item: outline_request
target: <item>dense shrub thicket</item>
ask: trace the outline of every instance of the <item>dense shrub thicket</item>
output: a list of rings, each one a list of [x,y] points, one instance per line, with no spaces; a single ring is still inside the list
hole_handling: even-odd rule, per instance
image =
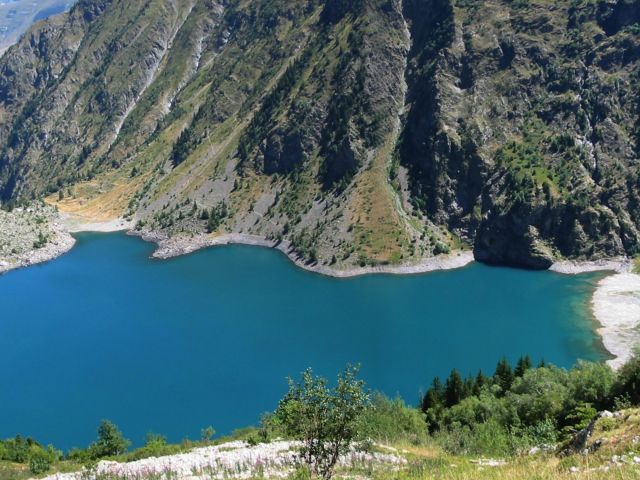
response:
[[[107,457],[114,457],[124,454],[130,446],[129,442],[112,422],[104,419],[98,428],[96,441],[85,450],[73,449],[65,456],[51,445],[45,447],[31,438],[18,435],[14,438],[0,441],[0,460],[29,465],[30,471],[35,474],[40,474],[49,470],[53,464],[65,458],[77,462],[85,463]]]
[[[489,377],[480,372],[474,377],[463,379],[455,368],[444,383],[436,377],[422,399],[421,409],[425,416],[430,435],[453,453],[516,453],[524,449],[545,444],[554,444],[566,440],[593,420],[599,411],[607,409],[619,409],[640,403],[640,359],[633,359],[617,373],[603,363],[579,362],[571,371],[542,363],[535,369],[529,357],[521,357],[514,370],[505,358],[499,361],[493,375]]]

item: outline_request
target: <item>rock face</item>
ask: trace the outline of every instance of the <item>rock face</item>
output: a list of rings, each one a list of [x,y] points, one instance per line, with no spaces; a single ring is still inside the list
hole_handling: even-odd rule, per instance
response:
[[[48,195],[62,209],[134,218],[140,230],[174,236],[219,232],[259,235],[275,241],[287,240],[306,261],[340,266],[406,263],[469,244],[478,259],[491,263],[546,269],[557,258],[595,258],[635,254],[640,246],[640,97],[640,4],[635,0],[562,1],[452,0],[313,0],[240,2],[235,0],[80,0],[69,13],[35,25],[0,61],[0,199],[11,202]]]
[[[638,84],[640,35],[637,2],[622,1],[585,4],[578,2],[466,2],[464,9],[443,1],[405,3],[406,14],[421,19],[413,22],[414,48],[408,78],[421,87],[409,103],[416,111],[410,110],[400,151],[402,159],[410,169],[415,203],[439,222],[446,223],[450,230],[472,239],[477,259],[495,263],[546,269],[558,257],[597,257],[636,253],[638,246]]]

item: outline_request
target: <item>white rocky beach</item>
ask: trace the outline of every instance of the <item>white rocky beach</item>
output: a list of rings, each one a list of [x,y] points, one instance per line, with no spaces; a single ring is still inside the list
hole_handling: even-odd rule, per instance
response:
[[[615,358],[607,362],[614,368],[619,368],[636,353],[640,344],[640,275],[628,272],[608,276],[599,282],[592,301],[594,314],[601,326],[598,331],[602,338],[605,347]]]
[[[599,271],[607,271],[612,273],[599,281],[592,297],[591,304],[593,313],[600,326],[597,330],[607,351],[615,357],[607,362],[614,369],[619,368],[633,356],[640,346],[640,275],[633,272],[633,262],[627,258],[615,258],[587,262],[571,261],[565,261],[554,264],[550,270],[560,273],[571,274],[576,274]]]
[[[127,479],[138,478],[158,478],[199,480],[224,479],[273,478],[285,478],[294,471],[297,465],[297,450],[300,446],[300,442],[278,441],[251,446],[242,440],[219,445],[195,449],[187,453],[151,458],[125,463],[110,461],[100,461],[94,469],[68,473],[60,473],[49,476],[44,480],[94,480],[98,478]],[[405,458],[394,453],[392,448],[389,453],[381,453],[365,452],[352,448],[349,454],[341,456],[337,465],[344,468],[353,468],[373,466],[394,469],[407,463]]]

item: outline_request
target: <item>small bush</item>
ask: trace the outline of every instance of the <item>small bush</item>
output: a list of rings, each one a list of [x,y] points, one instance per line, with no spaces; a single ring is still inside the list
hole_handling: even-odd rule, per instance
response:
[[[34,475],[38,475],[49,471],[54,460],[54,455],[50,452],[39,447],[31,450],[29,461],[29,469]]]
[[[371,408],[365,411],[359,421],[358,431],[361,438],[382,441],[389,443],[405,440],[415,444],[425,443],[427,436],[427,430],[425,422],[425,415],[418,409],[407,407],[401,399],[391,400],[379,394],[374,397]]]

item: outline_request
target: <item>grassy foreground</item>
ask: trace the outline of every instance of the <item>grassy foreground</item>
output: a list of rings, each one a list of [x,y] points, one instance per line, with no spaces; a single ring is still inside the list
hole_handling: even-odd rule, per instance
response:
[[[487,459],[476,456],[452,455],[447,453],[433,441],[417,442],[405,440],[389,441],[390,450],[378,446],[374,449],[387,453],[395,449],[397,454],[407,459],[408,464],[396,471],[389,469],[367,469],[338,470],[336,478],[367,478],[383,480],[435,479],[478,480],[547,479],[551,480],[574,479],[594,480],[605,479],[640,479],[640,466],[629,463],[617,465],[611,462],[613,455],[627,455],[627,461],[632,462],[633,455],[640,453],[640,448],[633,441],[634,437],[640,436],[640,409],[628,409],[612,429],[610,423],[600,421],[592,442],[606,439],[611,443],[599,451],[588,455],[574,454],[564,457],[551,453],[518,456],[494,459]],[[31,474],[28,466],[4,461],[0,463],[0,480],[23,480],[45,476]],[[66,459],[55,465],[54,469],[46,474],[79,471],[84,465]],[[170,454],[188,451],[197,444],[168,445],[157,451],[155,455]],[[252,429],[211,443],[221,444],[236,439],[251,440],[256,433]],[[118,461],[125,461],[144,456],[150,452],[140,449],[129,454],[113,458]],[[304,479],[307,475],[294,473],[287,478]],[[204,446],[199,441],[196,446]],[[491,467],[492,460],[497,464]]]

